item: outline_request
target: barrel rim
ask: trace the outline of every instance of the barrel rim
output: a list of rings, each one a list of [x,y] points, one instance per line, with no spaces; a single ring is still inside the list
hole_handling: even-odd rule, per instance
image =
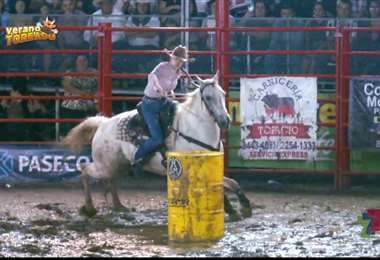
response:
[[[201,150],[197,151],[170,151],[166,152],[167,157],[179,157],[183,156],[200,157],[204,157],[219,156],[224,155],[224,152],[208,151]]]

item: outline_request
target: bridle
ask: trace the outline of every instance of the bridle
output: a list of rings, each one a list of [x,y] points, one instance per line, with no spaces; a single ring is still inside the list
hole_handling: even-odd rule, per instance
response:
[[[222,140],[219,140],[218,145],[218,147],[216,148],[203,142],[199,140],[184,134],[178,130],[171,127],[171,131],[175,132],[175,133],[183,138],[187,141],[191,143],[193,143],[204,148],[208,150],[215,151],[220,151],[221,141]],[[207,111],[209,112],[211,116],[214,120],[216,123],[216,117],[212,111],[209,107],[209,106],[203,95],[203,91],[208,87],[213,86],[213,84],[211,83],[201,87],[197,84],[185,70],[181,68],[182,72],[183,70],[187,76],[190,80],[191,84],[195,85],[196,87],[200,89],[200,92],[202,101],[206,107]]]
[[[214,120],[216,122],[217,122],[216,117],[213,111],[210,109],[208,104],[203,95],[203,93],[206,88],[211,86],[214,87],[213,83],[209,83],[205,85],[202,87],[197,84],[192,78],[190,74],[182,67],[181,66],[180,70],[185,73],[186,77],[189,79],[191,84],[195,86],[195,87],[200,89],[201,99],[203,103],[206,107],[207,110],[211,116]]]

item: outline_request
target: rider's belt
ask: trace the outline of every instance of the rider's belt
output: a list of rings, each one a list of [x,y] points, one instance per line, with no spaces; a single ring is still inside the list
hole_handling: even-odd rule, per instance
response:
[[[153,100],[160,101],[166,99],[163,97],[150,97],[145,95],[144,97],[148,99]]]

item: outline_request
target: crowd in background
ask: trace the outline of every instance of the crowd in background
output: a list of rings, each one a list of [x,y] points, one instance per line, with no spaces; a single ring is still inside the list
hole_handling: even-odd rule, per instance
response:
[[[23,0],[0,0],[1,26],[6,27],[33,24],[46,18],[55,19],[58,25],[96,25],[100,23],[111,23],[113,27],[181,27],[184,3],[189,5],[188,25],[192,27],[214,27],[215,0],[191,0],[183,2],[178,0]],[[232,26],[262,27],[277,26],[334,26],[338,23],[349,26],[378,26],[378,21],[358,22],[357,18],[380,18],[380,0],[373,0],[230,0],[230,20]],[[231,50],[281,50],[330,49],[334,48],[335,32],[328,31],[314,32],[299,32],[280,31],[271,33],[265,32],[231,33]],[[329,73],[334,66],[334,61],[327,56],[305,57],[294,55],[287,57],[269,55],[265,57],[260,56],[242,57],[233,57],[232,61],[238,71],[266,73]],[[183,34],[172,32],[129,32],[113,31],[112,36],[112,49],[147,50],[170,49],[184,41]],[[0,71],[24,71],[28,70],[43,71],[65,71],[74,68],[76,56],[72,55],[31,55],[27,58],[17,55],[6,58],[1,56]],[[13,46],[14,49],[81,49],[97,47],[97,31],[61,31],[56,42],[47,41],[31,42]],[[161,57],[148,55],[113,55],[113,71],[118,72],[148,72]],[[187,45],[192,50],[207,50],[215,48],[215,32],[191,32]],[[354,49],[378,49],[378,32],[368,33],[352,34],[352,45]],[[213,70],[213,61],[211,56],[201,58],[193,65],[194,73]],[[92,67],[97,67],[96,55],[88,58]],[[273,17],[290,18],[296,17],[313,18],[313,20],[297,19],[273,19]],[[376,70],[375,66],[358,72],[364,73]]]
[[[183,23],[184,3],[189,5],[186,20],[191,27],[215,27],[214,15],[216,0],[191,0],[187,1],[175,0],[0,0],[0,19],[1,27],[30,25],[48,18],[55,19],[57,25],[96,25],[100,23],[112,23],[112,27],[179,27]],[[380,0],[230,0],[230,21],[232,26],[257,27],[286,26],[329,26],[342,25],[354,27],[380,27]],[[335,55],[238,55],[231,57],[231,73],[280,74],[335,74]],[[271,32],[257,31],[246,33],[231,33],[230,48],[234,50],[326,50],[335,48],[335,31],[315,31],[311,32],[293,31],[277,31]],[[38,71],[95,72],[98,66],[96,55],[73,54],[51,55],[0,55],[0,71]],[[183,34],[176,32],[126,32],[114,31],[112,35],[112,49],[147,50],[171,49],[177,45],[183,43]],[[37,41],[12,46],[13,49],[88,49],[97,47],[97,31],[59,31],[58,41]],[[33,101],[12,100],[0,102],[0,117],[15,117],[19,118],[36,117],[52,117],[49,106],[37,100]],[[113,72],[149,72],[163,57],[159,55],[112,55]],[[48,81],[47,84],[57,84],[61,86],[66,96],[86,96],[96,94],[97,84],[95,77],[65,77],[57,81]],[[96,105],[94,101],[67,100],[60,104],[60,117],[75,118],[82,118],[96,113]],[[380,50],[380,32],[354,32],[351,36],[351,47],[356,50]],[[354,73],[369,74],[380,74],[380,68],[377,56],[352,57],[352,69]],[[215,48],[215,32],[192,32],[187,43],[191,50],[211,50]],[[213,56],[209,55],[196,56],[196,61],[188,66],[191,73],[215,72]],[[28,89],[28,80],[11,81],[10,95],[32,95]],[[39,129],[30,128],[34,139],[43,139],[48,136]],[[16,123],[7,125],[7,131],[28,131]],[[0,47],[4,49],[4,35],[0,33]],[[62,134],[66,133],[72,125],[66,124],[62,129]],[[297,17],[306,19],[287,19]],[[138,85],[133,82],[127,86]],[[364,20],[371,17],[375,20]],[[140,81],[139,86],[143,87]]]

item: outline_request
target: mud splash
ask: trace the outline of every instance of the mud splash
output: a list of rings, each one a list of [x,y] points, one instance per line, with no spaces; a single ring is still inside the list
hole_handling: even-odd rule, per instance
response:
[[[112,212],[100,192],[95,194],[95,202],[100,213],[95,217],[90,219],[78,215],[78,211],[83,199],[81,190],[45,189],[30,190],[13,189],[0,191],[3,201],[0,212],[0,256],[8,257],[45,256],[92,256],[96,257],[119,256],[267,256],[380,256],[380,236],[375,236],[365,239],[360,237],[361,226],[356,224],[357,216],[367,208],[380,206],[376,198],[332,195],[286,194],[265,192],[261,193],[247,193],[254,204],[252,217],[243,221],[225,223],[225,235],[220,241],[212,243],[176,244],[168,241],[166,207],[166,193],[162,191],[122,191],[121,196],[123,203],[133,209],[128,212]]]

